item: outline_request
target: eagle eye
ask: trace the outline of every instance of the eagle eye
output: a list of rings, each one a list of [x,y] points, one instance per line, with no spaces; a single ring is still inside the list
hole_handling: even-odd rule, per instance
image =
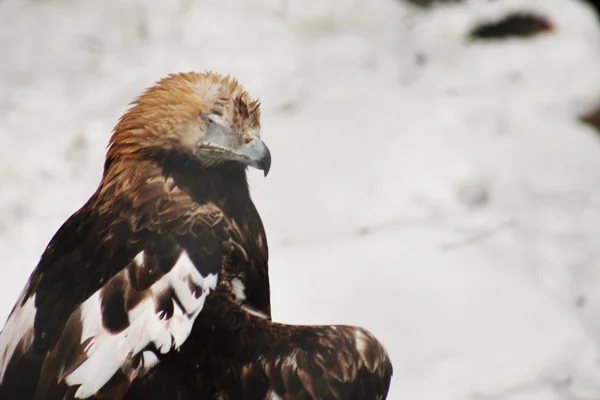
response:
[[[225,122],[221,116],[217,114],[213,113],[209,113],[211,114],[201,114],[201,118],[207,123],[212,125],[225,126]]]

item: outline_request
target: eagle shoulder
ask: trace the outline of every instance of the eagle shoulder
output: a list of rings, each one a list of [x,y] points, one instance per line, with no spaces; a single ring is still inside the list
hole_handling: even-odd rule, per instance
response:
[[[198,205],[168,177],[141,175],[137,191],[114,191],[110,186],[101,188],[86,205],[65,222],[50,242],[0,335],[0,397],[15,390],[12,377],[27,370],[33,383],[28,389],[18,388],[20,397],[31,391],[39,398],[65,393],[74,398],[86,398],[104,390],[121,390],[156,365],[162,354],[177,350],[188,337],[209,293],[216,288],[228,240],[228,221],[220,208],[211,203]]]

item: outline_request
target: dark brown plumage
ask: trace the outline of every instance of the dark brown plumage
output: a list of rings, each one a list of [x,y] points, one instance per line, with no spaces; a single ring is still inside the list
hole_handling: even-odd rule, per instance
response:
[[[553,30],[553,26],[549,21],[542,17],[534,14],[521,12],[516,12],[508,15],[499,20],[493,21],[487,21],[480,24],[473,29],[469,34],[469,38],[476,40],[495,40],[513,37],[528,37],[543,33],[549,32]]]
[[[367,330],[341,326],[291,326],[271,322],[267,241],[262,222],[249,194],[245,169],[249,165],[269,172],[271,157],[260,137],[260,108],[235,80],[212,73],[170,75],[142,94],[117,124],[108,149],[102,182],[87,203],[64,223],[51,240],[29,280],[0,335],[0,399],[68,399],[77,398],[128,399],[385,399],[392,372],[391,363],[382,345]]]

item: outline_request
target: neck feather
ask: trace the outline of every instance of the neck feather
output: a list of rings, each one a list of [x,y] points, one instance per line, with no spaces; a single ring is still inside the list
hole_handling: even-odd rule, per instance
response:
[[[147,177],[154,175],[160,175],[173,178],[176,185],[187,192],[199,204],[211,202],[223,209],[226,213],[235,219],[240,218],[249,211],[248,207],[253,206],[251,202],[245,167],[239,163],[229,162],[212,165],[207,165],[193,156],[181,151],[176,151],[153,148],[147,148],[129,152],[120,152],[116,158],[107,158],[103,180],[105,185],[112,181],[123,188],[131,187],[127,182],[134,179],[131,174]],[[119,185],[117,181],[122,181]]]

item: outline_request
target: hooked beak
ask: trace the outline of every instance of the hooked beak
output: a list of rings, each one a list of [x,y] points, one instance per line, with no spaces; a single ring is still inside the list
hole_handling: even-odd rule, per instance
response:
[[[265,178],[267,176],[271,165],[271,156],[268,148],[263,141],[257,138],[253,138],[252,140],[241,147],[238,154],[246,159],[247,164],[258,169],[263,170]]]

